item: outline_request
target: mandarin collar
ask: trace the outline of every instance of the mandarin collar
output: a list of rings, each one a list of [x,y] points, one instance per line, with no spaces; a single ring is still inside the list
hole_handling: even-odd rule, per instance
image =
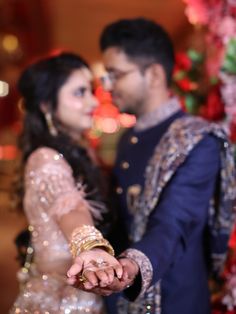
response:
[[[181,105],[179,99],[176,97],[170,97],[169,100],[163,103],[159,106],[153,111],[146,114],[145,114],[139,118],[138,119],[134,127],[134,130],[138,132],[146,130],[161,123],[166,120],[174,114],[181,110]]]

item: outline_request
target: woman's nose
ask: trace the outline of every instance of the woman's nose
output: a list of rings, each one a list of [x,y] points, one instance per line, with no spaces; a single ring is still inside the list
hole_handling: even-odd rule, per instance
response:
[[[99,105],[99,101],[96,96],[93,95],[92,98],[91,105],[94,109],[95,108]]]

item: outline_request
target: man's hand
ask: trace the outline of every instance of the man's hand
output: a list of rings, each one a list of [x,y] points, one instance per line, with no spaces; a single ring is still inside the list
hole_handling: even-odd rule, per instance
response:
[[[133,281],[139,272],[139,267],[137,263],[133,260],[129,258],[127,258],[123,257],[119,259],[119,262],[123,269],[123,274],[121,278],[121,280],[131,280]]]

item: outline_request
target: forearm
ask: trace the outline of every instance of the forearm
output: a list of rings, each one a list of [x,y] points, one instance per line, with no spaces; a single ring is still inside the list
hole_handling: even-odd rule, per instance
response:
[[[71,239],[71,235],[74,229],[81,227],[84,225],[89,225],[93,226],[94,225],[92,217],[89,210],[84,206],[80,206],[80,208],[78,209],[73,210],[57,219],[58,223],[59,226],[65,236],[68,240],[69,242]]]
[[[144,255],[149,262],[152,268],[152,276],[150,279],[150,285],[154,284],[164,277],[170,266],[175,263],[180,259],[184,252],[186,247],[186,243],[183,235],[181,235],[180,231],[181,230],[177,231],[174,225],[169,224],[162,222],[164,223],[157,223],[155,227],[145,234],[142,240],[132,245],[131,249],[136,250]],[[144,274],[141,278],[145,278]]]

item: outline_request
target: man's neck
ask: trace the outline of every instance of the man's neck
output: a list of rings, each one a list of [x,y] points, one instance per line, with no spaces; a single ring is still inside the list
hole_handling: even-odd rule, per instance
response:
[[[134,127],[136,131],[142,131],[152,127],[162,122],[167,119],[182,108],[181,107],[179,100],[175,97],[167,97],[165,101],[163,99],[162,102],[158,101],[155,107],[151,110],[147,110],[147,112],[139,117],[137,120],[135,127]]]
[[[146,94],[145,100],[141,107],[140,105],[140,110],[137,114],[136,117],[138,120],[144,116],[148,115],[148,114],[153,112],[157,110],[158,107],[162,106],[162,104],[166,103],[171,99],[172,93],[168,88],[157,88],[157,89],[149,91],[150,92]]]

